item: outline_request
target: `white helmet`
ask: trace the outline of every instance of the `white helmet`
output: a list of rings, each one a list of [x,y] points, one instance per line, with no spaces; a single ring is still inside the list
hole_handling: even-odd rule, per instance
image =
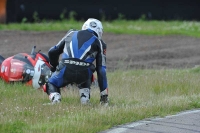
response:
[[[103,38],[102,37],[103,32],[103,28],[102,24],[99,20],[92,18],[90,18],[83,24],[82,29],[83,30],[90,29],[94,31],[98,36],[99,39]]]

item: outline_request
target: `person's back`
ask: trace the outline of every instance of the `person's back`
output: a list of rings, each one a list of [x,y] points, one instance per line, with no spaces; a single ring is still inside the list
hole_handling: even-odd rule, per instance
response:
[[[49,50],[49,56],[50,62],[52,66],[52,71],[56,71],[49,80],[47,87],[47,94],[49,95],[50,99],[53,103],[60,102],[61,98],[60,93],[60,88],[67,85],[67,84],[74,83],[78,84],[82,104],[88,103],[90,98],[90,92],[91,78],[93,73],[97,70],[97,76],[101,94],[101,98],[100,101],[106,104],[108,103],[108,93],[106,73],[106,57],[105,53],[106,49],[106,45],[101,39],[103,31],[103,27],[100,21],[93,19],[88,19],[84,24],[81,30],[71,30],[67,32],[67,33],[57,45],[53,47]],[[58,64],[58,60],[61,53],[62,55],[62,59]],[[96,69],[94,64],[92,64],[96,59]]]
[[[89,30],[71,31],[70,30],[70,34],[69,32],[67,39],[69,39],[69,41],[65,40],[65,42],[70,42],[68,43],[69,44],[65,43],[64,53],[62,55],[62,59],[71,58],[75,58],[86,61],[87,62],[92,63],[95,59],[97,53],[100,52],[101,52],[99,48],[100,48],[100,43],[96,36],[93,35],[92,31],[88,29]]]

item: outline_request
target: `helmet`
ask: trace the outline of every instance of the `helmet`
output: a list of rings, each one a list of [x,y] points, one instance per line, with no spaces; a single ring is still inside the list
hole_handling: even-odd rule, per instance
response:
[[[99,39],[103,38],[102,37],[103,32],[103,28],[102,24],[99,20],[92,18],[90,18],[83,24],[82,29],[83,30],[90,29],[94,31],[98,36]]]

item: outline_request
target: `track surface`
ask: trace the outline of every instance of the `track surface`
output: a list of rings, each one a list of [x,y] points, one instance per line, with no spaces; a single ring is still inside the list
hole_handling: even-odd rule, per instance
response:
[[[189,111],[185,111],[175,115],[164,117],[166,118],[160,118],[148,119],[136,122],[118,126],[108,130],[101,132],[102,133],[200,133],[200,110],[193,110]]]

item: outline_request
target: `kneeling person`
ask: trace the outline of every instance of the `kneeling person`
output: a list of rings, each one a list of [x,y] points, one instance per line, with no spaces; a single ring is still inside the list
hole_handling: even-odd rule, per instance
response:
[[[52,104],[61,102],[61,97],[60,88],[72,83],[78,84],[80,96],[80,100],[82,104],[87,104],[90,99],[90,94],[91,78],[96,69],[98,82],[100,90],[100,103],[106,105],[108,104],[108,89],[106,71],[106,44],[102,41],[103,27],[101,22],[97,19],[89,18],[83,25],[81,30],[69,30],[65,36],[59,41],[57,45],[51,47],[48,53],[51,66],[52,66],[53,75],[49,79],[46,85],[46,91]],[[62,60],[58,62],[59,57],[62,53]],[[96,67],[92,62],[96,61]]]

